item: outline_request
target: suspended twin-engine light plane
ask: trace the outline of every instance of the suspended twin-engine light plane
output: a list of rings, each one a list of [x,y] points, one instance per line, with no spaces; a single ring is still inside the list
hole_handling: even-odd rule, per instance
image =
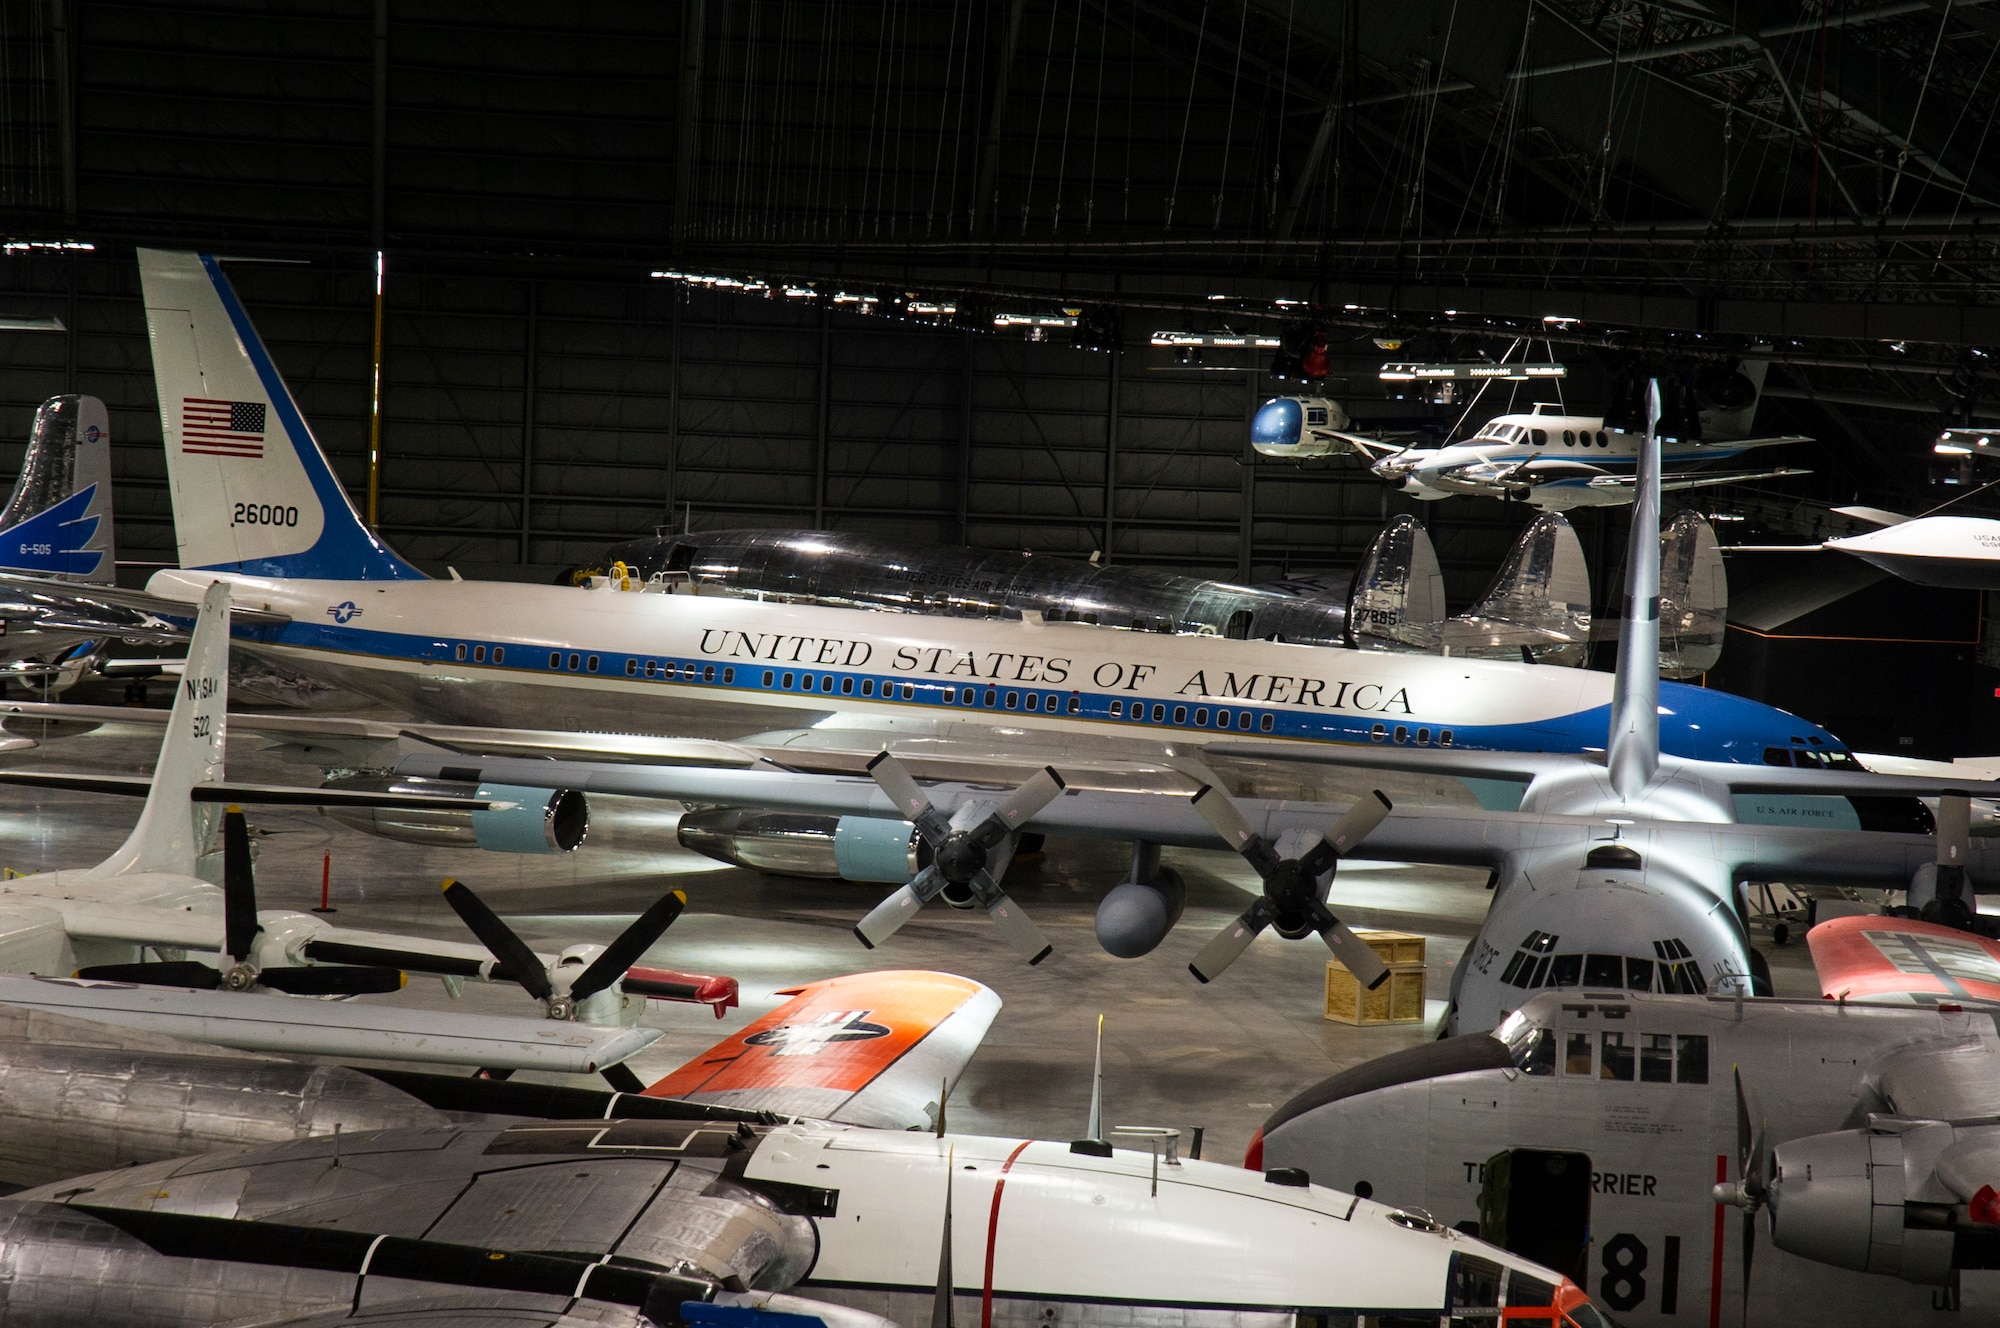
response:
[[[1637,462],[1646,435],[1636,429],[1607,423],[1606,417],[1570,413],[1542,402],[1527,412],[1508,412],[1491,419],[1465,440],[1436,447],[1397,445],[1353,431],[1345,411],[1324,398],[1277,398],[1263,405],[1252,422],[1254,450],[1271,458],[1359,454],[1375,474],[1423,502],[1470,494],[1525,502],[1547,511],[1633,503]],[[1808,473],[1794,468],[1728,472],[1678,469],[1685,465],[1732,460],[1753,449],[1814,441],[1802,435],[1747,436],[1768,361],[1752,360],[1731,375],[1714,395],[1714,403],[1689,419],[1685,437],[1663,439],[1663,488],[1670,491]]]

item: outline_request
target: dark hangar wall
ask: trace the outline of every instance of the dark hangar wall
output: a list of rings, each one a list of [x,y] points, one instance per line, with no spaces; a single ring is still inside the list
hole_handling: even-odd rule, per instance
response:
[[[1144,349],[1145,317],[1127,319],[1117,365],[1104,353],[695,290],[685,300],[646,273],[672,259],[682,87],[695,87],[687,228],[720,245],[759,227],[910,225],[921,182],[957,171],[959,207],[970,194],[1004,5],[937,5],[831,4],[808,15],[794,6],[708,4],[703,77],[683,79],[685,5],[210,0],[168,6],[112,0],[0,0],[0,201],[9,235],[89,240],[95,251],[0,258],[0,313],[63,317],[69,336],[0,332],[0,470],[14,466],[33,404],[56,390],[91,390],[113,407],[122,556],[166,561],[173,553],[132,245],[181,245],[280,261],[228,269],[351,492],[364,486],[373,249],[388,252],[382,526],[389,540],[425,565],[567,564],[692,510],[695,524],[819,525],[994,547],[1027,547],[1243,577],[1349,563],[1389,506],[1380,485],[1345,464],[1305,471],[1249,468],[1245,424],[1261,388],[1250,373],[1164,372]],[[1213,161],[1231,87],[1189,77],[1133,10],[1091,19],[1099,42],[1123,41],[1104,72],[1118,119],[1100,125],[1105,192],[1072,205],[1109,227],[1114,177],[1127,215],[1154,226],[1175,169],[1170,110],[1194,126],[1188,170]],[[1027,191],[1063,126],[1030,117],[1051,95],[1038,73],[1060,45],[1054,13],[1029,5],[998,171],[1004,189]],[[1494,505],[1454,502],[1433,514],[1457,596],[1477,592],[1523,517]],[[954,42],[969,120],[923,164],[912,133],[938,130],[937,93],[923,93]],[[912,45],[883,82],[878,27],[890,9]],[[901,89],[877,136],[862,103],[876,83]],[[756,210],[776,199],[792,210],[781,226]]]

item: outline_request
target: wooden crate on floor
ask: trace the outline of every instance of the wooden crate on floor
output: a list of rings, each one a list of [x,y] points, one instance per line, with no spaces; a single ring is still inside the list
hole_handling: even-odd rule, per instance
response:
[[[1357,1026],[1420,1023],[1424,1020],[1425,980],[1425,939],[1410,933],[1361,931],[1356,934],[1390,966],[1390,976],[1374,991],[1363,989],[1357,979],[1338,960],[1329,960],[1326,965],[1324,1017],[1328,1020]]]

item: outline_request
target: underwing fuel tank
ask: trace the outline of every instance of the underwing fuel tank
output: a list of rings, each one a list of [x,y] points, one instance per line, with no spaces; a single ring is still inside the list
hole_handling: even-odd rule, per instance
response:
[[[728,864],[781,875],[860,882],[907,883],[930,862],[930,851],[910,822],[879,818],[727,807],[690,810],[680,818],[677,835],[682,847]]]
[[[490,851],[529,854],[563,854],[580,847],[589,829],[587,797],[578,790],[553,790],[437,779],[360,773],[329,778],[322,787],[333,789],[456,797],[493,804],[485,810],[441,811],[371,808],[321,808],[325,816],[362,832],[395,841],[431,845],[473,845]]]

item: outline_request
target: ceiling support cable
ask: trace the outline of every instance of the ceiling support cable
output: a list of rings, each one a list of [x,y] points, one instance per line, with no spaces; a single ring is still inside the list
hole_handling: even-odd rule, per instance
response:
[[[1243,41],[1247,26],[1248,4],[1246,0],[1242,6],[1237,40],[1235,45],[1236,57],[1233,68],[1228,102],[1229,110],[1226,118],[1220,171],[1213,199],[1212,229],[1219,232],[1228,176],[1228,168],[1233,136],[1233,127],[1242,63]]]
[[[1204,1],[1192,66],[1189,77],[1188,93],[1172,185],[1166,201],[1164,232],[1170,235],[1184,162],[1186,145],[1191,126],[1192,108],[1199,82],[1201,57],[1206,37],[1206,26],[1212,0]]]
[[[1009,86],[1025,0],[1011,0],[1006,27],[996,68],[994,94],[969,211],[969,233],[972,239],[991,232],[994,213],[997,207],[995,192],[1001,136],[1006,114]]]

